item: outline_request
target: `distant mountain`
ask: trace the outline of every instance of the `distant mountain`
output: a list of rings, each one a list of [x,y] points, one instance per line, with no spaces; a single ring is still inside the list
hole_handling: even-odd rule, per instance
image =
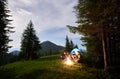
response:
[[[40,54],[44,54],[42,55],[49,54],[54,54],[58,53],[63,50],[64,50],[65,47],[58,45],[55,44],[49,41],[44,41],[46,42],[42,42],[41,45],[42,49],[40,50]]]
[[[10,53],[10,54],[15,55],[19,55],[20,51],[16,50],[15,50],[11,52]]]
[[[41,47],[43,48],[39,51],[39,54],[45,55],[52,54],[56,54],[64,50],[65,47],[58,45],[55,44],[49,41],[45,41],[41,43]],[[13,51],[8,54],[16,55],[19,55],[20,51],[16,50]]]

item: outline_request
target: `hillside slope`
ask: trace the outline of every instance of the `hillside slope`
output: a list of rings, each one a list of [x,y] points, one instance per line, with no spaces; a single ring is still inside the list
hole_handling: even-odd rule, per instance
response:
[[[101,70],[97,70],[99,69],[85,67],[85,66],[81,64],[77,65],[70,66],[63,64],[63,62],[64,61],[60,60],[60,56],[58,55],[53,55],[51,56],[46,56],[42,57],[37,60],[31,61],[21,61],[10,64],[0,67],[0,79],[51,79],[49,78],[54,79],[109,79],[109,75],[105,73]]]

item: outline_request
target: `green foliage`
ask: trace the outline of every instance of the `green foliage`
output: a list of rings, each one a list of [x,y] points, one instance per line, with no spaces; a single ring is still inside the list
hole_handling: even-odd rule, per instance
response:
[[[4,66],[4,68],[2,67],[0,67],[0,79],[7,79],[5,78],[9,77],[9,79],[50,79],[48,78],[57,79],[110,79],[110,75],[102,70],[93,68],[88,68],[90,67],[85,66],[82,64],[70,66],[63,64],[62,60],[58,59],[60,58],[60,55],[54,55],[50,56],[45,56],[33,61],[23,61],[17,62],[10,64]]]
[[[21,49],[20,58],[22,58],[26,60],[31,59],[29,60],[33,59],[36,59],[37,58],[37,54],[38,52],[41,48],[41,46],[38,38],[35,33],[35,31],[33,27],[32,21],[31,20],[23,34],[21,44]]]
[[[8,0],[0,0],[0,58],[1,62],[0,60],[0,65],[2,65],[2,63],[6,63],[4,61],[4,56],[6,52],[7,54],[8,48],[12,47],[7,45],[9,44],[8,43],[12,40],[10,39],[9,38],[9,34],[13,32],[13,31],[10,30],[14,28],[10,26],[10,22],[11,20],[7,18],[11,16],[8,14],[10,12],[7,7],[8,2],[6,1]]]
[[[9,69],[2,67],[0,67],[0,78],[3,79],[7,79],[7,78],[11,79],[15,79],[14,76],[16,75],[15,70],[14,68],[9,68],[11,69],[7,68]]]
[[[70,44],[68,36],[66,36],[66,39],[65,50],[66,51],[70,52],[71,48],[70,49]]]
[[[116,0],[83,0],[78,0],[78,2],[77,6],[75,6],[76,13],[77,17],[77,21],[78,25],[77,27],[71,26],[67,26],[70,30],[71,32],[76,33],[76,32],[84,35],[81,40],[86,44],[83,44],[87,47],[87,51],[88,53],[92,53],[97,56],[94,57],[99,57],[100,60],[102,60],[104,56],[104,61],[106,65],[106,69],[107,69],[107,65],[110,66],[115,66],[116,63],[116,66],[119,61],[118,61],[120,57],[120,54],[118,53],[120,49],[120,41],[118,41],[120,38],[119,34],[120,32],[120,9],[119,11],[120,5],[120,1]],[[95,53],[97,54],[94,54]]]
[[[73,41],[71,39],[70,44],[70,50],[71,50],[75,47]]]
[[[76,47],[71,39],[70,41],[67,35],[66,38],[65,51],[66,51],[70,52],[73,48],[77,47],[78,48],[77,44]]]

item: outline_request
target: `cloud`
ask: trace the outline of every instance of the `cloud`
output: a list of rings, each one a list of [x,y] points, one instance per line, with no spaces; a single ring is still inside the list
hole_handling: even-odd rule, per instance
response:
[[[9,6],[11,7],[11,11],[13,12],[13,18],[17,19],[16,18],[15,16],[14,18],[14,15],[21,16],[19,17],[21,20],[25,19],[29,21],[31,19],[33,20],[36,28],[41,28],[43,30],[48,29],[52,27],[64,27],[69,24],[72,25],[76,24],[74,23],[76,20],[75,13],[73,13],[73,7],[76,3],[76,1],[74,0],[50,0],[52,1],[46,0],[36,0],[38,1],[28,0],[14,0],[13,1],[8,3],[11,3],[12,6],[13,7]],[[32,12],[33,15],[29,15],[32,14],[29,12]],[[15,20],[13,20],[17,23],[19,23]],[[26,20],[25,22],[22,23],[25,24],[26,24]],[[24,15],[24,17],[20,17],[23,15]],[[19,5],[15,5],[18,4],[19,1]],[[13,6],[12,3],[14,3],[14,5]],[[33,3],[32,4],[32,5],[29,4]],[[30,6],[25,6],[28,5]],[[23,5],[24,3],[24,7]],[[18,25],[20,24],[16,24]],[[16,1],[14,2],[13,2],[14,1]]]
[[[31,0],[17,0],[22,3],[23,3],[23,4],[28,6],[33,5],[31,4],[36,1]]]
[[[20,43],[22,34],[24,30],[31,19],[33,21],[34,27],[36,31],[37,35],[40,39],[41,40],[61,41],[65,40],[65,36],[67,35],[74,39],[77,39],[82,36],[78,35],[75,35],[69,32],[69,31],[66,27],[66,25],[77,25],[75,24],[76,18],[75,13],[73,11],[73,7],[76,5],[77,1],[78,0],[35,0],[8,0],[9,6],[8,4],[10,11],[11,9],[11,13],[9,13],[13,16],[11,18],[13,19],[12,24],[13,28],[14,27],[16,28],[13,30],[17,31],[13,34],[11,34],[10,38],[14,40],[14,41],[9,44],[13,46],[13,48],[17,48],[20,47]],[[52,38],[49,37],[52,36]]]
[[[32,15],[32,13],[28,11],[21,8],[16,10],[18,11],[16,13],[20,14],[18,15],[24,15],[22,16],[30,15],[28,16]]]

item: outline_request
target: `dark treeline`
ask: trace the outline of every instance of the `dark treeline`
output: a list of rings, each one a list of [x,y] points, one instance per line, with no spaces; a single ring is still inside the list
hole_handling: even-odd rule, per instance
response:
[[[78,0],[78,4],[74,7],[77,17],[77,22],[78,26],[68,26],[71,32],[76,33],[76,32],[81,34],[85,36],[80,39],[84,42],[84,44],[87,48],[87,57],[90,58],[86,61],[90,60],[88,61],[94,66],[103,66],[105,71],[113,69],[117,69],[116,70],[119,68],[120,56],[120,21],[120,1],[118,0]]]
[[[8,2],[6,1],[8,0],[0,0],[0,65],[7,63],[9,62],[5,60],[7,60],[8,59],[4,59],[8,56],[7,52],[9,47],[10,48],[12,46],[8,46],[8,43],[13,40],[9,39],[9,34],[15,32],[11,30],[14,28],[13,27],[9,25],[11,24],[10,21],[13,21],[7,18],[11,16],[10,14],[9,16],[9,12],[10,12],[7,7]]]

